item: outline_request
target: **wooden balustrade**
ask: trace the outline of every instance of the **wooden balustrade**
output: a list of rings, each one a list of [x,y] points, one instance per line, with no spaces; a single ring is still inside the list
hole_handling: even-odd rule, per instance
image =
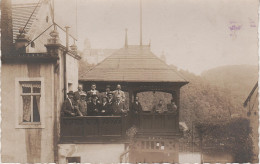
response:
[[[85,116],[83,117],[65,117],[61,118],[61,142],[77,142],[98,141],[114,141],[112,140],[118,141],[124,138],[126,129],[126,121],[125,123],[126,117],[122,116]]]
[[[133,122],[129,120],[129,116],[85,116],[81,117],[61,117],[61,142],[71,142],[69,143],[78,142],[120,142],[124,140],[126,135],[126,130],[131,127]],[[161,114],[151,113],[143,113],[138,115],[138,123],[134,123],[138,128],[138,134],[141,135],[147,134],[150,135],[173,135],[178,134],[179,130],[178,115],[174,114],[166,113]]]
[[[153,134],[157,134],[164,135],[171,134],[179,132],[179,123],[178,116],[177,114],[165,113],[161,114],[153,113],[143,113],[139,115],[139,133],[143,134],[148,133],[152,135]]]

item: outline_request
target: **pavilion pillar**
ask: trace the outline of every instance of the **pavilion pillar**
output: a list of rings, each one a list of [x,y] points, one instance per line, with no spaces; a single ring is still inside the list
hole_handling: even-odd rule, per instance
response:
[[[130,107],[133,101],[133,92],[131,88],[128,92],[129,94],[129,105]]]
[[[137,92],[135,91],[133,92],[134,100],[136,98],[137,94]]]
[[[179,102],[179,98],[178,94],[176,90],[175,90],[171,92],[172,96],[172,98],[175,102],[176,106],[177,105],[179,104],[178,100]]]
[[[180,88],[178,88],[178,89],[173,92],[172,91],[172,96],[174,100],[176,105],[177,105],[177,110],[179,111],[177,115],[177,117],[175,121],[175,126],[178,127],[179,130],[179,121],[180,107]]]
[[[180,88],[177,89],[175,95],[176,93],[176,104],[178,107],[179,109],[180,103]]]

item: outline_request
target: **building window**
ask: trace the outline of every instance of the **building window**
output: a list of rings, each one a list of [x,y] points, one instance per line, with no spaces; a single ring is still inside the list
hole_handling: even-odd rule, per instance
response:
[[[40,109],[41,91],[41,82],[39,81],[21,81],[20,84],[21,88],[22,110],[22,121],[23,123],[27,122],[31,122],[40,123]]]
[[[35,44],[32,40],[31,45],[32,46],[30,47],[35,48]]]
[[[68,91],[73,91],[73,84],[72,83],[68,83]]]
[[[69,163],[81,163],[81,158],[79,157],[66,157],[66,162]]]

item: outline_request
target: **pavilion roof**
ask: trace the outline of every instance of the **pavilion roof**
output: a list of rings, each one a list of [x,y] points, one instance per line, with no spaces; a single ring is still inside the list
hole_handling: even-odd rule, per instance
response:
[[[188,83],[179,73],[168,66],[167,64],[152,53],[149,46],[140,46],[130,45],[127,47],[121,48],[113,54],[91,69],[85,72],[82,72],[79,76],[79,80],[84,81],[105,81],[110,82],[108,81],[125,82],[171,82]]]

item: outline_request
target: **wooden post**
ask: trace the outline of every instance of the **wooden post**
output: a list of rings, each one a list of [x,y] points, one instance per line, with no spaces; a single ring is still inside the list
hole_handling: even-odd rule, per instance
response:
[[[130,90],[128,91],[129,95],[129,111],[133,110],[131,109],[132,107],[133,98],[133,94],[132,90]]]
[[[137,95],[137,92],[135,91],[133,92],[134,98],[135,99]]]
[[[177,107],[178,113],[176,119],[175,125],[177,125],[174,127],[177,127],[177,131],[179,132],[179,120],[180,106],[180,88],[178,88],[178,89],[172,92],[172,96],[174,100]]]

